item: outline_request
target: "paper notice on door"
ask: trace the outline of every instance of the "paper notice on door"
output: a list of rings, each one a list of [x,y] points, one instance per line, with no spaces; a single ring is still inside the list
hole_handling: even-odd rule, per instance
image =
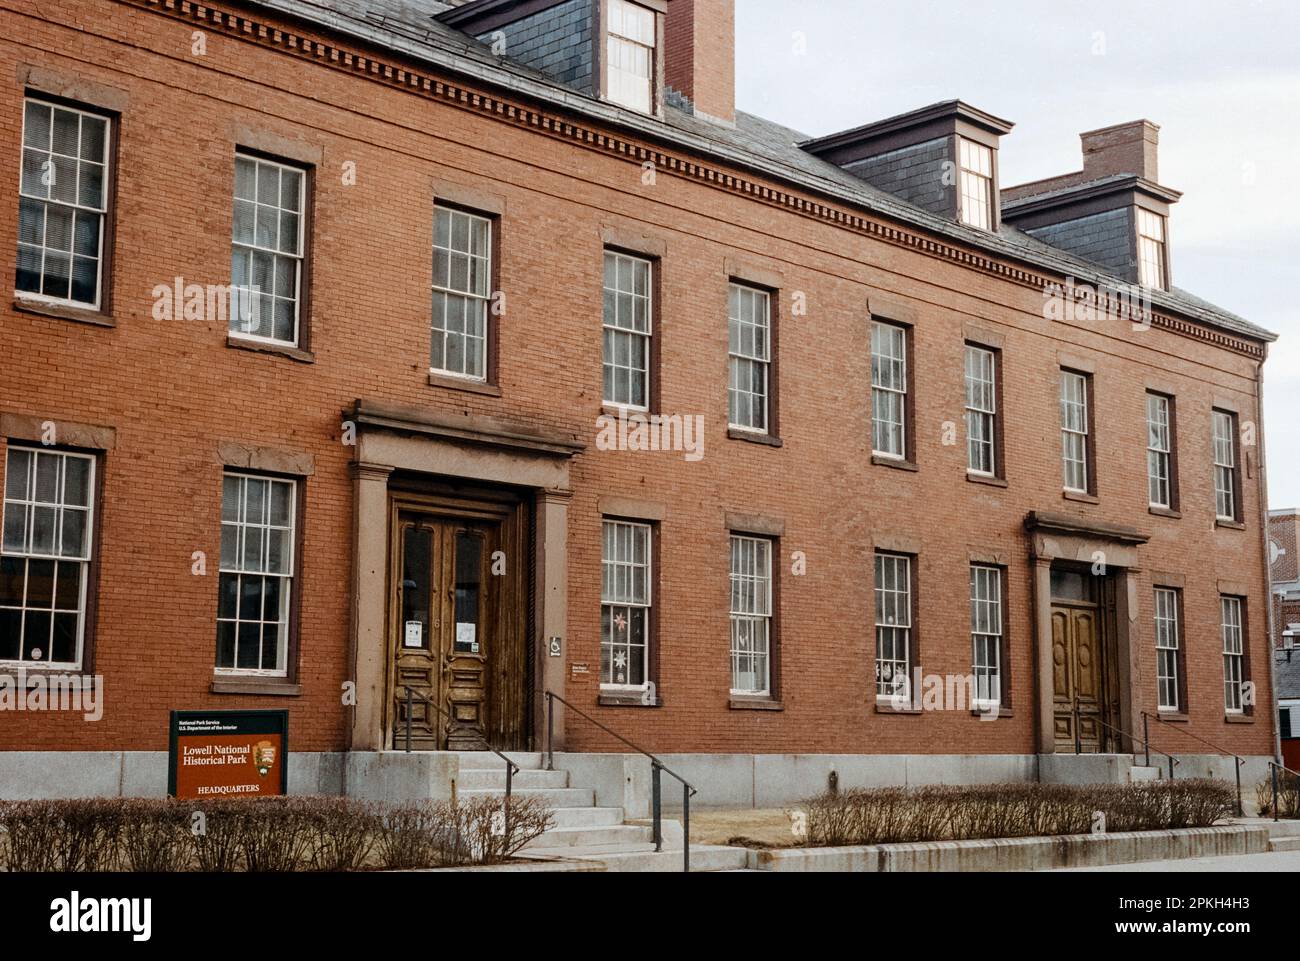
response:
[[[405,624],[405,631],[404,646],[408,648],[418,648],[423,647],[423,623],[419,621],[407,621]]]
[[[479,648],[476,636],[476,624],[469,622],[456,622],[456,644],[459,649],[466,649],[476,654]]]

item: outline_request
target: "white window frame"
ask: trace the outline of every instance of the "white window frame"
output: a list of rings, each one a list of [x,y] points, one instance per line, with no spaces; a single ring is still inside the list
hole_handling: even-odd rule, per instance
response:
[[[1167,256],[1165,217],[1138,207],[1136,212],[1139,277],[1139,284],[1163,291],[1166,287]]]
[[[1229,714],[1243,714],[1245,708],[1242,689],[1247,679],[1244,675],[1244,642],[1245,638],[1244,607],[1241,598],[1227,595],[1221,595],[1221,626],[1224,673],[1224,696],[1225,712]]]
[[[995,350],[968,343],[965,347],[965,403],[968,457],[967,472],[976,476],[995,477],[998,469],[996,444],[997,418],[997,367]],[[987,455],[987,469],[983,466],[984,461],[977,457],[977,451]]]
[[[1216,519],[1235,522],[1237,518],[1237,473],[1236,416],[1228,411],[1213,409],[1212,414],[1212,447],[1213,451]]]
[[[730,636],[731,694],[739,696],[769,696],[771,692],[773,543],[770,539],[748,535],[732,534],[730,538]],[[761,683],[751,688],[744,688],[737,685],[742,659],[761,663],[761,669],[751,672],[761,678]],[[749,647],[742,646],[740,635],[749,632]]]
[[[604,252],[603,289],[602,397],[605,404],[632,411],[648,411],[652,395],[654,306],[654,261],[608,249]],[[611,375],[624,370],[628,379],[628,397],[631,393],[631,374],[641,372],[643,387],[640,402],[618,400],[611,396],[617,384],[611,384]],[[632,343],[640,343],[645,366],[635,367],[631,361],[625,366],[617,363],[619,337],[628,339],[630,359]],[[622,264],[629,265],[633,273],[633,286],[629,291],[618,287]],[[636,327],[635,310],[637,302],[644,302],[645,330]],[[636,271],[645,270],[645,293],[636,292]],[[614,266],[615,288],[607,286],[611,261]],[[631,317],[624,318],[623,306],[631,306],[633,313]],[[614,309],[613,317],[609,309],[612,301]]]
[[[1062,446],[1063,484],[1065,491],[1088,494],[1090,468],[1088,447],[1089,433],[1089,381],[1087,375],[1074,371],[1061,369],[1060,401]],[[1071,389],[1071,385],[1077,385],[1077,392]],[[1076,471],[1078,476],[1072,476],[1072,468]]]
[[[994,221],[993,150],[989,147],[964,137],[958,137],[961,201],[960,219],[963,224],[985,231],[992,231]]]
[[[605,10],[607,19],[605,44],[607,99],[628,109],[647,114],[655,113],[657,54],[656,47],[658,23],[655,11],[627,0],[607,0]],[[646,75],[623,69],[623,61],[643,59],[646,65]]]
[[[235,219],[233,215],[231,239],[232,273],[228,335],[238,340],[297,348],[302,342],[303,277],[306,263],[307,187],[309,171],[306,167],[269,159],[248,151],[237,150],[235,154],[236,185],[232,194],[232,211],[240,202],[253,204],[253,243],[235,240]],[[255,254],[271,256],[273,270],[278,271],[278,258],[288,258],[294,265],[293,296],[293,338],[285,339],[257,334],[246,330],[246,302],[255,303],[259,317],[263,300],[252,300],[258,295],[270,298],[272,305],[271,330],[275,329],[275,301],[288,299],[277,294],[274,273],[269,294],[253,284]],[[284,214],[297,215],[297,234],[294,252],[256,244],[257,213],[262,207],[276,210],[276,235],[278,240]],[[282,178],[284,170],[298,175],[297,211],[283,207],[283,191],[278,187],[275,206],[260,201],[258,185],[263,167],[278,169]],[[237,197],[238,167],[241,162],[255,164],[254,194],[252,199]],[[238,250],[243,250],[248,258],[247,283],[237,281],[233,273],[233,258]]]
[[[1148,440],[1147,446],[1149,507],[1173,509],[1172,446],[1173,430],[1172,399],[1166,395],[1154,392],[1147,392],[1147,410]]]
[[[68,259],[68,297],[61,297],[17,288],[17,257],[15,261],[15,296],[24,300],[94,310],[101,309],[104,298],[104,266],[107,255],[105,245],[112,174],[111,149],[114,132],[114,119],[106,114],[27,95],[23,100],[23,116],[19,155],[19,206],[23,199],[42,204],[42,241],[40,247],[23,240],[19,222],[16,248],[39,249],[41,254],[40,282],[44,287],[46,255],[48,251],[49,207],[56,206],[70,211]],[[43,184],[47,195],[43,197],[23,189],[23,171],[28,151],[45,156],[43,173],[56,169],[55,158],[73,161],[76,171],[76,199],[72,202],[55,199],[49,184]],[[98,221],[95,288],[94,301],[76,300],[72,296],[75,259],[93,259],[76,253],[76,220],[83,215],[94,216]],[[78,118],[77,157],[53,152],[54,111],[76,114]],[[51,125],[49,149],[28,146],[28,104],[51,109]],[[81,182],[82,168],[85,163],[102,167],[100,206],[82,205]],[[84,118],[104,122],[103,153],[98,159],[81,156]]]
[[[875,633],[875,691],[877,699],[888,699],[904,691],[911,692],[913,599],[912,592],[912,556],[878,551],[874,557]],[[896,685],[897,671],[902,666],[906,685]],[[884,657],[886,637],[891,639],[891,657]],[[889,680],[885,679],[884,665],[889,665]],[[902,657],[898,657],[900,645]]]
[[[728,333],[729,365],[728,408],[729,427],[758,434],[770,433],[771,357],[771,296],[768,291],[732,281],[729,285]],[[752,423],[746,423],[738,415],[741,397],[748,398]],[[751,389],[756,371],[762,376],[762,393],[757,393]],[[742,385],[742,371],[750,374],[748,387]]]
[[[909,372],[907,362],[909,330],[904,326],[876,320],[872,326],[872,446],[874,455],[895,460],[905,460],[907,456],[907,397]],[[897,419],[886,418],[886,398],[891,406],[896,405]],[[881,446],[880,440],[886,441],[887,446]]]
[[[0,513],[0,532],[9,531],[13,512],[23,513],[23,545],[16,549],[4,546],[6,537],[0,534],[0,557],[24,560],[24,596],[22,606],[17,608],[6,605],[4,610],[21,610],[18,658],[0,660],[3,666],[79,671],[83,663],[89,586],[91,576],[97,505],[97,462],[95,456],[61,449],[10,443],[6,452],[2,509]],[[39,646],[42,655],[53,655],[54,614],[72,614],[72,609],[58,607],[58,568],[60,564],[80,564],[77,604],[77,622],[74,660],[52,662],[44,657],[24,660],[22,656],[27,615],[32,612],[51,614],[49,641]],[[28,606],[29,571],[33,561],[55,564],[50,608]],[[87,462],[85,506],[67,502],[66,465],[70,459]],[[56,478],[57,492],[53,500],[41,498],[36,486],[39,459],[57,458]],[[68,511],[85,512],[80,552],[68,553],[63,551],[65,517]],[[49,551],[35,549],[31,542],[36,526],[36,513],[39,509],[50,516],[52,545]],[[22,497],[11,497],[13,455],[18,451],[30,454]]]
[[[242,676],[287,677],[294,592],[296,585],[299,483],[293,480],[264,474],[228,470],[223,473],[222,518],[223,548],[220,554],[218,586],[219,599],[224,576],[236,577],[236,609],[234,618],[222,618],[219,602],[217,614],[218,643],[222,623],[234,623],[234,666],[218,665],[214,653],[214,674],[222,676]],[[274,623],[278,624],[276,668],[262,668],[262,632],[271,621],[264,616],[256,620],[244,620],[240,615],[242,600],[242,581],[244,577],[277,578],[281,581],[278,617]],[[239,663],[240,624],[259,623],[259,655],[257,668],[239,668]],[[248,480],[267,483],[266,522],[246,520]],[[271,492],[277,484],[289,490],[288,527],[271,523]],[[287,559],[281,572],[269,571],[270,531],[280,531],[283,535],[282,546]],[[225,479],[241,480],[237,520],[226,520]],[[261,531],[260,569],[245,566],[247,532],[253,529]],[[229,563],[224,548],[226,528],[236,529],[235,563]]]
[[[602,594],[601,607],[602,633],[607,611],[613,626],[618,613],[627,614],[628,639],[625,644],[609,643],[601,637],[602,661],[600,685],[602,690],[625,691],[646,691],[651,683],[650,673],[653,606],[653,528],[651,524],[610,518],[602,518]],[[627,649],[629,673],[633,646],[631,639],[631,613],[634,609],[643,611],[642,684],[612,681],[617,666],[614,657],[620,646]],[[644,538],[644,563],[637,563],[635,542],[629,539],[630,554],[626,557],[608,557],[609,533],[612,529],[614,533],[614,548],[618,551],[618,532],[625,531],[633,538]],[[610,680],[606,680],[604,665],[604,649],[610,648]],[[626,573],[627,590],[621,593],[618,589],[620,571]],[[633,581],[639,575],[643,580],[640,599]]]
[[[1156,654],[1157,707],[1160,712],[1179,713],[1182,709],[1179,687],[1180,624],[1179,593],[1175,588],[1157,587],[1154,592],[1155,604],[1154,618],[1155,622]]]
[[[1004,634],[1003,601],[1003,580],[1001,568],[988,565],[972,564],[970,568],[970,590],[973,685],[972,692],[975,710],[986,710],[1002,705],[1002,649]]]
[[[431,290],[434,300],[442,296],[443,315],[440,319],[432,308],[431,321],[430,373],[482,383],[488,380],[492,285],[493,223],[489,217],[436,203],[434,216],[433,271]],[[466,352],[462,351],[463,370],[453,370],[447,366],[447,343],[454,336],[463,337],[467,345],[471,340],[480,342],[477,356],[479,362],[477,371],[469,371]],[[462,321],[462,331],[451,330],[447,325],[449,298],[459,298],[466,303],[466,313]],[[467,247],[463,251],[453,246],[457,220],[466,222]],[[466,285],[462,289],[453,285],[454,262],[463,257]],[[471,334],[468,329],[468,308],[472,305],[477,316],[482,335]],[[439,218],[445,215],[448,219],[447,246],[439,245]],[[437,273],[440,250],[445,253],[447,267],[446,283],[441,283]],[[442,343],[443,366],[433,363],[433,346],[440,338]],[[475,253],[475,228],[483,229],[483,254]]]

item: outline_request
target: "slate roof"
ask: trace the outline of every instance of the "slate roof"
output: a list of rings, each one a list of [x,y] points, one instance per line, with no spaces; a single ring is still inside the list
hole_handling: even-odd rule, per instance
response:
[[[561,85],[540,72],[492,54],[487,45],[432,18],[445,6],[435,0],[246,0],[251,4],[286,14],[462,75],[636,132],[649,139],[665,142],[784,180],[886,218],[917,227],[998,256],[1013,259],[1096,286],[1127,284],[1124,280],[1004,224],[996,234],[971,228],[935,215],[876,188],[831,163],[811,155],[796,145],[810,138],[804,133],[738,110],[735,128],[704,120],[666,104],[662,120],[630,111]],[[1150,290],[1152,306],[1258,341],[1274,342],[1276,334],[1175,287],[1169,291]]]
[[[1275,649],[1274,654],[1275,668],[1274,672],[1277,685],[1277,695],[1279,699],[1288,698],[1300,698],[1300,647],[1291,649]]]

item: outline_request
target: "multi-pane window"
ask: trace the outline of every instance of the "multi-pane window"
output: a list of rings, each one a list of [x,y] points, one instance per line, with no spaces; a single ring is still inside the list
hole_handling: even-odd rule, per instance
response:
[[[603,340],[604,402],[643,410],[649,408],[652,319],[651,264],[646,260],[607,250],[604,259],[603,313]]]
[[[1001,654],[1003,635],[1001,572],[999,568],[972,564],[970,571],[971,624],[976,707],[1001,704]]]
[[[91,456],[55,450],[10,446],[7,452],[3,509],[3,539],[0,543],[0,661],[78,668],[81,664],[94,516],[95,461]]]
[[[601,684],[612,687],[640,688],[646,685],[648,678],[649,621],[651,608],[651,529],[649,525],[629,522],[606,520],[603,525],[602,584]]]
[[[223,492],[216,665],[217,671],[281,675],[287,674],[290,603],[295,563],[296,483],[289,481],[227,472],[223,482]]]
[[[960,182],[961,196],[961,219],[962,223],[985,230],[991,230],[993,219],[993,153],[991,148],[959,137]]]
[[[994,351],[968,344],[965,350],[965,405],[968,446],[968,470],[973,473],[992,476],[996,473],[995,435],[996,425],[996,368]]]
[[[877,553],[875,559],[876,690],[877,696],[888,696],[909,691],[912,613],[911,558],[901,555]]]
[[[743,429],[764,432],[769,431],[770,349],[770,296],[767,292],[732,283],[729,292],[729,418],[731,426]]]
[[[609,0],[605,10],[608,16],[607,39],[608,99],[625,107],[647,113],[652,112],[656,33],[655,14],[650,9],[622,0]]]
[[[101,306],[103,262],[109,174],[110,119],[77,109],[30,99],[24,105],[16,282],[16,291],[53,302],[95,308]]]
[[[1063,454],[1063,476],[1065,490],[1085,493],[1088,489],[1088,437],[1089,425],[1088,402],[1088,382],[1086,376],[1075,372],[1062,370],[1061,375],[1061,388],[1060,401]]]
[[[1172,441],[1171,402],[1167,396],[1148,392],[1147,403],[1148,443],[1147,448],[1149,495],[1149,504],[1154,507],[1169,508],[1173,507],[1172,492]]]
[[[304,252],[306,172],[302,169],[256,157],[241,154],[236,156],[232,249],[232,298],[229,331],[241,337],[291,345],[298,345]]]
[[[1216,509],[1216,517],[1225,520],[1236,520],[1237,512],[1236,498],[1237,484],[1235,415],[1225,411],[1213,410],[1212,415],[1212,431]]]
[[[1137,209],[1139,281],[1143,285],[1159,289],[1164,289],[1166,268],[1165,257],[1165,221],[1164,217],[1143,209]]]
[[[770,694],[770,661],[772,605],[772,542],[766,539],[746,536],[731,535],[731,638],[732,692],[739,694]]]
[[[1245,682],[1244,667],[1244,632],[1242,602],[1238,597],[1221,596],[1222,644],[1224,672],[1225,710],[1230,713],[1242,713],[1244,709],[1243,687]]]
[[[486,380],[487,341],[491,275],[491,221],[480,216],[440,206],[435,209],[434,247],[433,251],[431,371]]]
[[[1159,709],[1175,711],[1181,707],[1179,689],[1179,658],[1180,636],[1178,592],[1168,588],[1156,588],[1155,593],[1155,618],[1157,659],[1156,670]]]
[[[907,388],[906,329],[895,325],[877,322],[872,325],[872,392],[873,452],[879,455],[901,459],[906,457],[906,394]]]

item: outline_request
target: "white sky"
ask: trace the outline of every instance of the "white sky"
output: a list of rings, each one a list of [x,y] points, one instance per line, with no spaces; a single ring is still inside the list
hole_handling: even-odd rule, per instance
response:
[[[882,0],[737,0],[737,107],[813,135],[826,134],[955,97],[1017,124],[1000,149],[1000,180],[1010,185],[1081,169],[1079,132],[1144,117],[1160,125],[1160,181],[1185,193],[1170,215],[1170,252],[1174,283],[1281,335],[1265,368],[1266,432],[1271,507],[1300,507],[1300,311],[1284,285],[1299,280],[1300,236],[1300,3],[1291,0]]]

